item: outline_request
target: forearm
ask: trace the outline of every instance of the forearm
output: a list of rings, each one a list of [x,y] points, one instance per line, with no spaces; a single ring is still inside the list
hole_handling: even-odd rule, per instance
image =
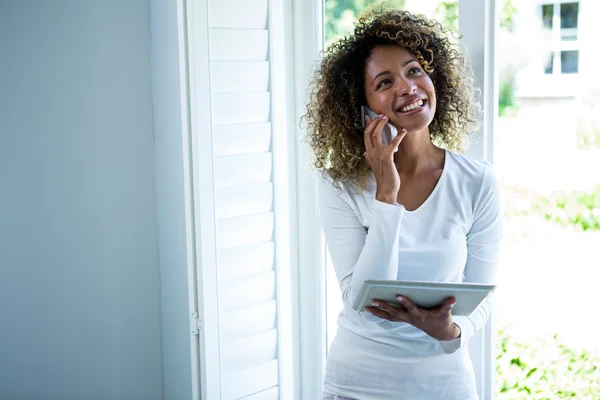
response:
[[[364,281],[369,279],[376,280],[396,280],[398,275],[398,259],[400,228],[405,208],[375,201],[370,227],[361,253],[353,269],[349,285],[346,289],[346,300],[353,303]]]

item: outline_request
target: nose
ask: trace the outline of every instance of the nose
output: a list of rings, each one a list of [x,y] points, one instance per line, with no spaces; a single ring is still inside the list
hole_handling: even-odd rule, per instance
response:
[[[410,95],[416,92],[416,88],[417,88],[413,81],[405,78],[399,80],[399,83],[397,89],[397,95],[400,97]]]

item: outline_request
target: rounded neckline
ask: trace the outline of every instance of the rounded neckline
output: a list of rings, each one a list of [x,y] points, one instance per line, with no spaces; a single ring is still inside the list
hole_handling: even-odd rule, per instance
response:
[[[422,204],[414,210],[409,210],[402,206],[404,208],[404,212],[408,214],[416,214],[426,206],[436,194],[438,192],[441,185],[447,174],[448,165],[448,161],[450,153],[448,150],[444,149],[444,160],[442,172],[437,182],[432,191]]]

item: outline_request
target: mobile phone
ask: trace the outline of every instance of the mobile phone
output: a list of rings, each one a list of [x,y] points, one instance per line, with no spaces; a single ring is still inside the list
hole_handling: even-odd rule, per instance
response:
[[[382,141],[385,146],[389,145],[394,138],[399,134],[397,130],[391,123],[387,123],[382,132]],[[366,106],[361,106],[361,119],[362,127],[365,128],[366,126],[366,116],[369,116],[372,121],[379,115]]]

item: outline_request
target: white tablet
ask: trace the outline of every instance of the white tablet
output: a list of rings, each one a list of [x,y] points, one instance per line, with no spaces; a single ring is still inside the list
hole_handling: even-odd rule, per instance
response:
[[[353,307],[357,311],[365,311],[365,306],[370,306],[374,300],[384,300],[397,306],[401,305],[395,296],[402,295],[410,299],[421,308],[432,309],[441,306],[448,297],[456,297],[456,302],[452,310],[452,315],[461,316],[468,316],[495,290],[496,286],[488,284],[432,282],[381,280],[368,280],[363,283]]]

